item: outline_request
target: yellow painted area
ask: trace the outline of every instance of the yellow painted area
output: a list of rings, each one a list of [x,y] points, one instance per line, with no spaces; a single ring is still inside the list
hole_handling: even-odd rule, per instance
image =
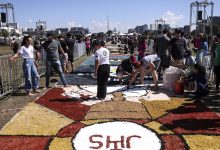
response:
[[[154,119],[155,119],[167,113],[168,113],[169,110],[175,109],[179,107],[184,104],[188,103],[192,103],[192,101],[186,101],[186,99],[181,99],[183,98],[175,99],[173,98],[169,101],[141,101],[142,103],[146,108],[152,117]]]
[[[102,120],[90,120],[82,121],[80,122],[86,125],[90,125],[103,122],[107,122],[111,120],[104,119]]]
[[[220,136],[214,136],[198,135],[185,135],[183,136],[186,141],[186,142],[190,148],[190,150],[220,150]]]
[[[150,122],[144,125],[152,129],[158,134],[175,134],[165,126],[155,121],[151,122]]]
[[[73,120],[69,119],[66,117],[53,111],[35,103],[30,103],[8,123],[6,124],[0,132],[0,134],[7,135],[56,135],[60,129],[74,122]]]
[[[54,138],[49,147],[49,150],[74,150],[72,146],[72,143],[71,138]]]

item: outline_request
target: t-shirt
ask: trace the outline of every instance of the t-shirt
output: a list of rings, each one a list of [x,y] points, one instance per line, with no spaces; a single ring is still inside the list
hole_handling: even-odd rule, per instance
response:
[[[171,54],[173,58],[173,59],[178,60],[183,59],[185,55],[185,53],[187,49],[187,44],[185,40],[186,39],[180,38],[181,39],[173,38],[170,42],[171,48],[172,46],[171,50]]]
[[[96,51],[95,54],[95,60],[98,60],[100,64],[100,65],[109,64],[110,64],[109,59],[109,50],[105,48],[102,47]]]
[[[22,58],[26,59],[30,58],[33,59],[34,57],[34,49],[32,45],[28,46],[30,47],[23,46],[20,48],[19,53],[21,54]]]
[[[201,46],[201,48],[203,51],[203,56],[205,56],[209,55],[208,44],[207,42],[203,42]]]
[[[129,73],[132,73],[133,67],[132,62],[131,64],[130,58],[126,58],[128,59],[124,59],[121,64],[120,66],[124,69],[123,70]]]
[[[61,46],[60,42],[56,40],[51,40],[53,41],[47,41],[42,44],[41,48],[42,48],[46,51],[47,55],[47,60],[50,61],[58,61],[59,59],[59,54],[58,50],[62,47]]]
[[[73,55],[74,50],[74,46],[75,42],[73,39],[67,39],[65,40],[68,47],[68,49],[69,55]]]
[[[64,52],[65,53],[67,53],[68,49],[67,48],[67,43],[63,40],[61,40],[59,41]]]
[[[139,43],[138,48],[139,55],[140,54],[144,54],[145,50],[147,49],[147,45],[146,41]]]
[[[158,46],[158,55],[161,56],[166,54],[167,56],[169,53],[168,49],[170,40],[169,37],[168,37],[164,35],[160,37],[159,37],[157,42]]]
[[[214,66],[220,66],[220,44],[219,42],[216,46],[215,51],[214,64]]]
[[[90,41],[88,40],[84,43],[86,44],[86,48],[90,48]]]
[[[147,66],[145,67],[149,66],[150,61],[152,63],[157,61],[161,59],[156,55],[148,55],[144,57],[140,60],[143,62],[144,66]]]

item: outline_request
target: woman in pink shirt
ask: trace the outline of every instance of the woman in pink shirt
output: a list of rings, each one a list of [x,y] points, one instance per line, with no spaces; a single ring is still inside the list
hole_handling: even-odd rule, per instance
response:
[[[89,56],[91,51],[90,46],[91,48],[90,40],[87,36],[86,40],[85,45],[86,43],[86,48],[87,56]]]
[[[138,61],[139,61],[145,56],[145,52],[147,49],[147,43],[144,37],[140,37],[139,41],[140,40],[138,43]]]

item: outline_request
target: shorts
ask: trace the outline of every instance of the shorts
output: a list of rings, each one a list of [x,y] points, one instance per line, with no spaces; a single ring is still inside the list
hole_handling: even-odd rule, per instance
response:
[[[73,62],[74,60],[74,59],[73,55],[68,55],[68,58],[69,62]]]

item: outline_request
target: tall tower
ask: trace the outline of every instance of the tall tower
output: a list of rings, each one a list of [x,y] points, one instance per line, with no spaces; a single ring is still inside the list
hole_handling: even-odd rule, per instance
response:
[[[107,15],[107,32],[108,32],[110,28],[109,23],[109,17]]]

